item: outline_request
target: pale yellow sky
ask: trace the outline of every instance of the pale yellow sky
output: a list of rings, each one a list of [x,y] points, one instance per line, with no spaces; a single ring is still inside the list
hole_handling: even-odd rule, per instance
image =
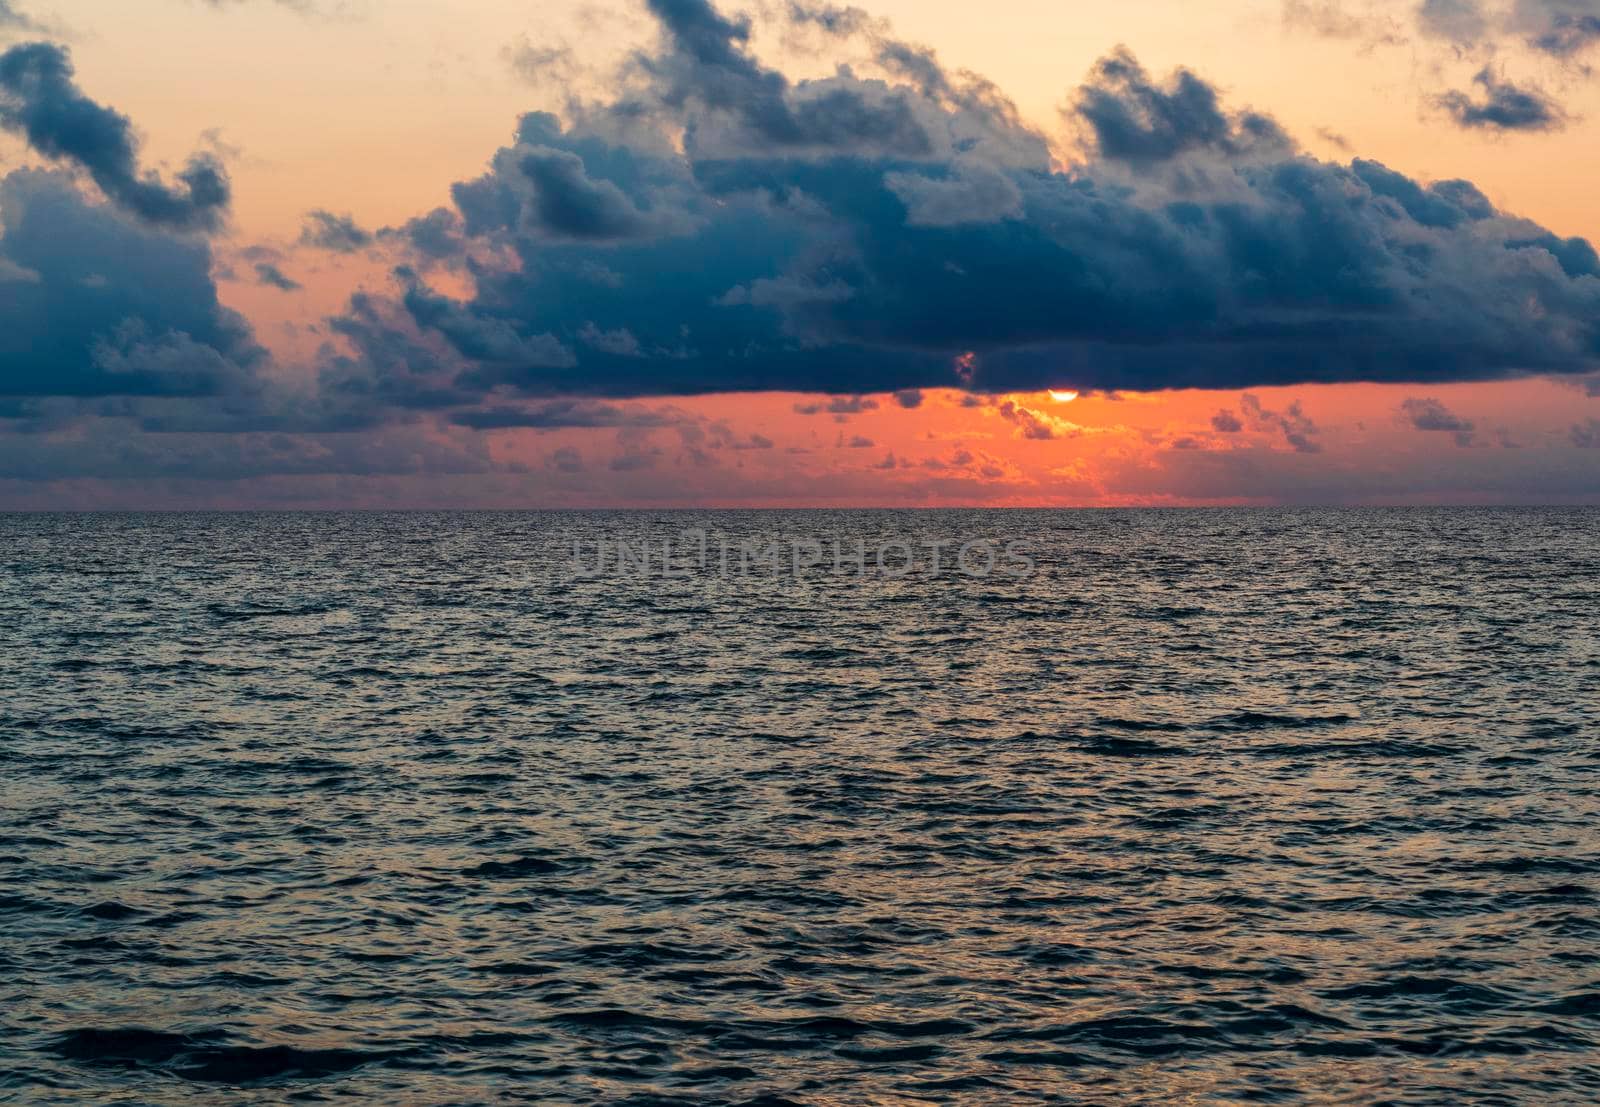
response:
[[[523,110],[548,105],[546,95],[521,84],[506,61],[506,49],[524,38],[538,45],[564,43],[601,65],[651,30],[635,1],[547,0],[323,0],[330,14],[303,15],[270,0],[231,0],[220,8],[195,0],[42,0],[28,10],[68,31],[85,91],[135,118],[153,159],[178,163],[213,129],[243,154],[234,162],[236,227],[242,240],[288,240],[308,207],[354,212],[367,225],[397,222],[444,202],[451,182],[476,174]],[[1064,136],[1058,110],[1098,55],[1124,42],[1156,73],[1186,64],[1225,90],[1232,104],[1271,111],[1318,156],[1369,156],[1420,178],[1467,176],[1501,205],[1566,233],[1600,237],[1591,183],[1600,167],[1600,92],[1578,75],[1517,59],[1516,75],[1558,90],[1577,118],[1564,133],[1496,138],[1449,127],[1428,107],[1431,95],[1468,80],[1477,64],[1425,43],[1365,48],[1350,40],[1324,40],[1284,27],[1278,0],[1128,0],[1112,5],[1071,0],[989,0],[979,5],[920,0],[868,0],[868,10],[891,19],[900,37],[934,46],[948,65],[980,71],[1010,93],[1033,121]],[[1346,137],[1349,152],[1318,135],[1324,129]],[[21,151],[11,143],[0,148],[13,161]]]

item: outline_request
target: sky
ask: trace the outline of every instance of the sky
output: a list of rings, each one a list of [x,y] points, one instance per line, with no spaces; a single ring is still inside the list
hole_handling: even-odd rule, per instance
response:
[[[1600,214],[1591,197],[1600,159],[1600,0],[1128,0],[1124,3],[716,0],[0,0],[0,509],[1411,504],[1600,504]]]

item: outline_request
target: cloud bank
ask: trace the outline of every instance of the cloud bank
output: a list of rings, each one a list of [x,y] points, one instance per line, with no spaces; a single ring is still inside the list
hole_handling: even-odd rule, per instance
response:
[[[1155,80],[1123,49],[1106,56],[1076,93],[1070,115],[1084,138],[1081,159],[1062,169],[1045,138],[987,81],[946,72],[930,54],[887,38],[865,16],[846,9],[797,9],[796,15],[871,53],[871,66],[842,66],[828,77],[796,82],[756,60],[749,27],[700,0],[651,0],[661,31],[659,51],[634,58],[612,103],[572,103],[565,119],[532,112],[481,177],[455,185],[453,208],[431,214],[425,260],[471,271],[477,291],[463,300],[435,294],[408,268],[382,343],[427,353],[456,391],[630,396],[773,390],[862,394],[934,387],[1010,390],[1065,386],[1134,391],[1351,381],[1448,382],[1590,371],[1600,357],[1600,269],[1590,246],[1499,211],[1469,181],[1418,182],[1369,160],[1335,164],[1307,157],[1268,113],[1227,108],[1213,87],[1187,70]],[[1488,78],[1489,101],[1460,109],[1530,124],[1537,111]]]

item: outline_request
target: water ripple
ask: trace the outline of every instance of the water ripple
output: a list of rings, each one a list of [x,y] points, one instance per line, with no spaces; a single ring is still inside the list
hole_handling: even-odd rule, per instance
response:
[[[583,1104],[1152,1103],[1527,1104],[1600,1102],[1600,760],[1593,672],[1600,663],[1600,512],[1348,511],[0,516],[8,559],[0,604],[0,1097],[29,1102],[386,1099],[411,1104],[526,1101]],[[840,536],[846,545],[940,532],[1026,544],[1044,571],[1025,580],[572,579],[571,545],[691,529]]]

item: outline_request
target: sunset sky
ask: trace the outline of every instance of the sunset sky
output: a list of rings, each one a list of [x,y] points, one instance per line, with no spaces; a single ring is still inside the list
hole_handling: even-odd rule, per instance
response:
[[[1600,503],[1600,207],[1600,0],[1130,0],[1122,4],[876,0],[856,9],[803,0],[544,0],[0,0],[0,508],[1130,505],[1418,503]]]

